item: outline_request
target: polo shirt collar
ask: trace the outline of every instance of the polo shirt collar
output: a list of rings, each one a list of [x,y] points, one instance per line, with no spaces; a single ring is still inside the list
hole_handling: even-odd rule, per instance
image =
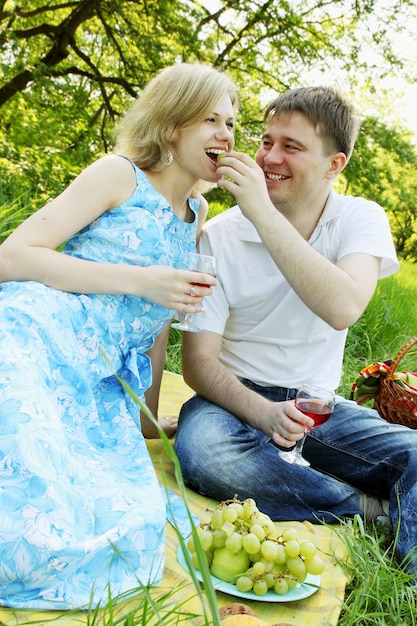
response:
[[[331,188],[325,207],[315,230],[312,235],[311,239],[313,239],[316,232],[322,225],[332,220],[339,212],[341,197]],[[263,243],[254,225],[241,213],[240,215],[240,219],[238,228],[239,240],[248,242]]]

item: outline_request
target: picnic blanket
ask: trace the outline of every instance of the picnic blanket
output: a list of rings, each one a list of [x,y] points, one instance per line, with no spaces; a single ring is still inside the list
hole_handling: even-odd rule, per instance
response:
[[[345,554],[345,547],[338,534],[328,527],[320,524],[314,525],[308,522],[278,523],[282,527],[294,526],[302,537],[310,539],[318,546],[325,564],[320,589],[308,598],[291,602],[271,602],[243,600],[221,592],[216,592],[219,607],[235,602],[245,602],[268,624],[286,623],[295,626],[335,626],[338,622],[344,597],[346,578],[332,556],[336,554],[342,559]],[[187,613],[193,612],[195,616],[187,623],[196,626],[202,623],[203,610],[190,576],[178,563],[176,555],[179,543],[178,535],[170,523],[167,523],[166,542],[166,560],[163,579],[155,589],[162,594],[174,591],[172,602],[182,602]],[[85,612],[35,611],[0,608],[0,626],[11,626],[29,624],[57,624],[57,626],[72,626],[93,624],[99,626],[111,623],[108,614],[100,616],[100,612],[94,615],[94,620]],[[160,416],[178,416],[182,403],[194,393],[184,382],[181,376],[164,371],[161,395]],[[173,471],[173,464],[160,440],[148,440],[148,447],[160,481],[175,495],[180,493]],[[187,488],[186,493],[189,508],[197,520],[208,521],[210,517],[210,512],[218,503]],[[117,605],[118,617],[128,614],[135,602],[134,597]]]

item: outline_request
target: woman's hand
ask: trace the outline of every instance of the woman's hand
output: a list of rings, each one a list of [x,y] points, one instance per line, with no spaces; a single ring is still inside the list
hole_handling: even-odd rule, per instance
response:
[[[201,311],[203,307],[198,305],[202,302],[203,298],[210,295],[213,287],[217,284],[217,280],[209,274],[180,269],[176,269],[166,266],[151,266],[144,268],[133,268],[136,272],[136,285],[134,289],[134,293],[164,307],[187,313],[196,313]]]

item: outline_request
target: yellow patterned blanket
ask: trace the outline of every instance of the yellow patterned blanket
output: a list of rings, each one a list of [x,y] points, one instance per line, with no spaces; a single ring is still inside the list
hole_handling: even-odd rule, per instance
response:
[[[235,602],[246,602],[268,625],[283,623],[294,626],[333,626],[337,625],[344,596],[346,579],[341,570],[332,557],[335,553],[341,558],[345,554],[343,544],[336,533],[324,526],[298,522],[291,522],[301,536],[312,539],[321,551],[325,566],[320,589],[308,598],[292,602],[271,602],[242,600],[224,593],[216,592],[219,607]],[[177,535],[171,525],[167,522],[166,553],[166,562],[163,580],[160,585],[161,594],[175,590],[173,601],[182,602],[187,613],[193,612],[196,616],[187,621],[193,626],[201,625],[202,608],[190,577],[177,561],[176,554],[179,543]],[[0,607],[0,626],[11,626],[29,624],[67,626],[86,625],[103,626],[114,623],[124,624],[122,621],[109,621],[109,616],[97,614],[93,619],[83,612],[71,613],[66,612],[15,610]],[[181,376],[166,372],[163,377],[160,410],[160,416],[178,416],[181,404],[192,395],[192,391],[184,382]],[[149,440],[148,447],[158,475],[162,483],[175,493],[180,494],[174,475],[172,464],[160,440]],[[203,521],[208,521],[210,514],[209,510],[218,503],[187,489],[187,503],[193,514]],[[118,619],[129,611],[134,603],[134,598],[118,606]],[[289,523],[280,523],[282,527]]]

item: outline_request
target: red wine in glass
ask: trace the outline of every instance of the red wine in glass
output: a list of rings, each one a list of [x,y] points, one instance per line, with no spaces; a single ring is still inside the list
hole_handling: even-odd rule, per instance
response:
[[[335,402],[335,396],[333,392],[326,389],[305,384],[300,387],[296,395],[295,404],[296,408],[309,417],[314,420],[314,425],[306,428],[303,438],[298,441],[293,449],[289,451],[280,450],[279,454],[282,459],[288,462],[306,467],[310,467],[310,463],[303,457],[303,448],[306,437],[308,431],[326,422],[332,414]]]
[[[210,286],[210,285],[203,283],[196,282],[192,282],[191,285],[199,287],[204,287],[209,288]],[[211,272],[206,272],[211,275],[215,278],[217,277],[216,274],[215,274]]]
[[[306,399],[300,399],[296,404],[297,408],[301,411],[306,415],[313,419],[314,423],[314,426],[310,428],[307,427],[307,431],[322,424],[330,417],[332,413],[332,409],[328,405],[324,406],[321,400],[317,401],[313,399],[310,400]]]
[[[217,259],[212,256],[189,252],[185,254],[183,262],[183,267],[192,271],[209,274],[216,277],[217,271]],[[195,325],[193,319],[195,314],[189,313],[177,313],[178,321],[171,324],[172,327],[181,330],[191,332],[202,332],[202,329]],[[199,287],[210,287],[210,285],[199,282],[192,282],[191,285]]]

